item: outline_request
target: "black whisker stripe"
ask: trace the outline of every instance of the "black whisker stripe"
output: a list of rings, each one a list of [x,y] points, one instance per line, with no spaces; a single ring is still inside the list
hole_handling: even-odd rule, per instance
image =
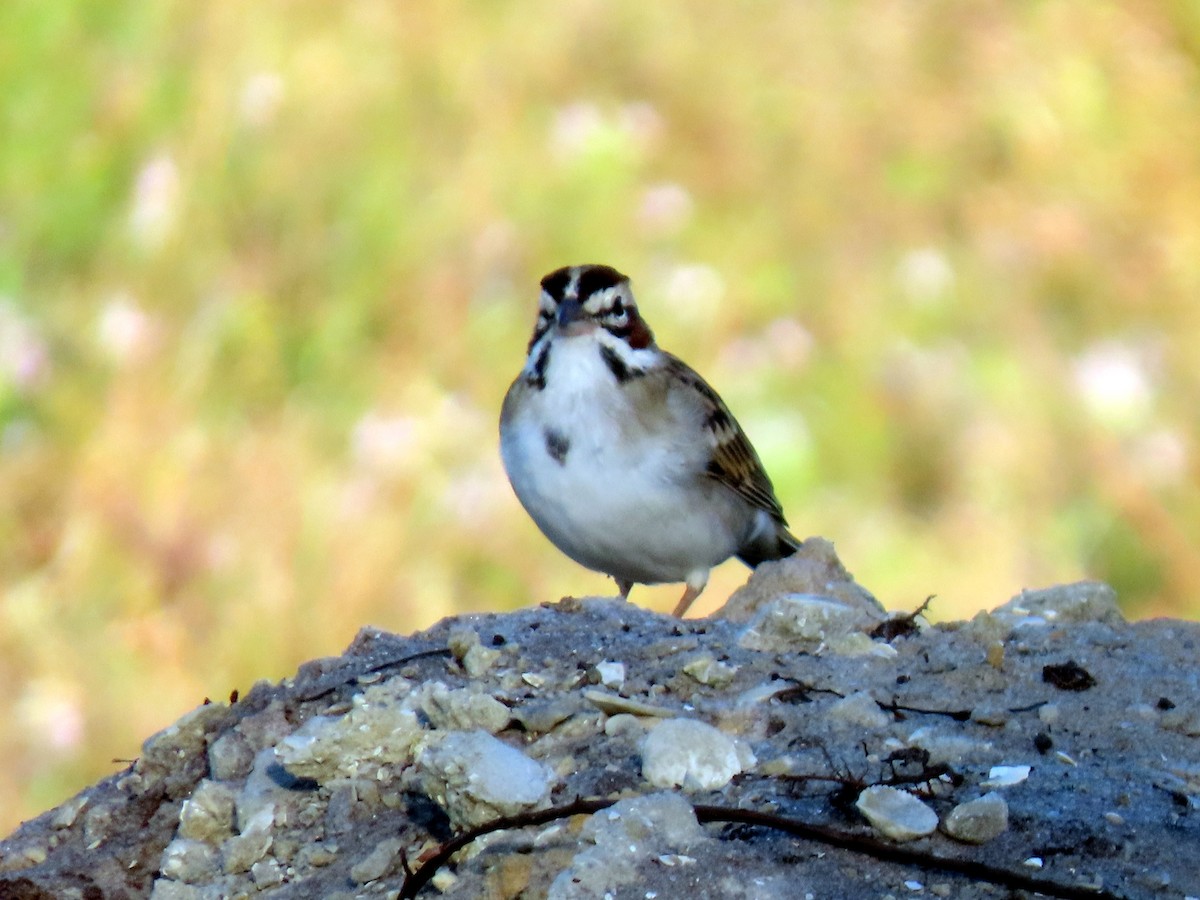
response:
[[[550,328],[550,321],[539,319],[529,342],[526,351],[527,355],[531,352],[538,341]]]
[[[550,344],[548,341],[540,351],[534,362],[533,371],[527,377],[527,381],[531,386],[540,391],[545,389],[546,385],[546,379],[545,375],[550,353]]]
[[[633,368],[627,365],[617,352],[605,345],[600,345],[600,351],[601,357],[618,382],[623,384],[637,377],[641,377],[646,374],[645,370]]]

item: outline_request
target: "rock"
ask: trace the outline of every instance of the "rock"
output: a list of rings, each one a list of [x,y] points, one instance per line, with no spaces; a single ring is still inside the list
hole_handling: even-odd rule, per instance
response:
[[[217,855],[216,850],[210,845],[202,841],[185,838],[177,838],[169,844],[163,853],[159,867],[163,876],[170,879],[190,883],[204,883],[210,881],[218,874]]]
[[[147,758],[97,783],[0,842],[0,896],[98,896],[201,900],[263,896],[349,898],[398,896],[406,876],[455,835],[496,818],[559,805],[564,817],[540,825],[498,830],[471,844],[435,872],[422,897],[547,896],[556,880],[565,897],[589,884],[618,897],[714,896],[771,900],[806,896],[960,895],[961,880],[763,827],[714,822],[697,831],[688,799],[707,805],[702,821],[726,808],[860,835],[866,828],[846,818],[848,785],[865,784],[864,807],[908,779],[946,815],[921,852],[969,857],[991,868],[1067,886],[1096,885],[1119,896],[1200,895],[1191,813],[1200,807],[1200,745],[1193,730],[1198,624],[1176,621],[1069,621],[1013,627],[988,613],[984,637],[973,624],[947,623],[908,632],[887,644],[857,629],[836,638],[826,620],[816,642],[788,639],[778,651],[738,646],[746,624],[715,618],[679,621],[610,599],[597,599],[447,620],[411,638],[365,629],[342,657],[318,660],[278,685],[258,684],[231,707],[204,706],[152,740]],[[997,764],[1033,767],[1026,782],[1000,791],[1014,826],[993,839],[1001,806],[983,787]],[[1043,682],[1045,666],[1083,660],[1099,686],[1083,694]],[[647,799],[651,809],[613,819],[566,814],[576,801]],[[914,798],[916,824],[882,814],[901,837],[922,832],[932,813]],[[662,765],[684,789],[662,789],[648,781],[659,739]],[[794,580],[781,584],[785,593],[816,592]],[[477,647],[487,665],[470,666]],[[1044,870],[1025,867],[1035,853]],[[869,652],[847,655],[855,641]]]
[[[1060,624],[1093,621],[1109,624],[1117,624],[1125,621],[1117,603],[1117,593],[1107,584],[1093,581],[1084,581],[1032,591],[1025,590],[994,611],[992,615],[1011,624]]]
[[[233,833],[236,794],[229,786],[205,779],[200,782],[190,797],[183,803],[179,818],[179,833],[181,837],[203,841],[215,846]]]
[[[234,874],[249,871],[254,864],[263,859],[272,845],[274,820],[273,811],[269,806],[258,811],[249,821],[244,824],[239,835],[228,838],[221,847],[223,870],[227,873]]]
[[[623,686],[625,679],[625,667],[623,663],[605,660],[595,665],[595,671],[599,682],[605,687],[618,690]]]
[[[405,682],[389,682],[370,686],[353,698],[351,710],[340,716],[316,716],[279,743],[275,751],[279,762],[292,776],[307,778],[320,782],[374,772],[385,766],[403,766],[412,761],[417,743],[426,735],[410,702],[405,703],[412,688]]]
[[[382,841],[376,846],[362,859],[353,865],[350,871],[350,877],[355,883],[363,884],[380,879],[390,870],[397,860],[400,851],[403,847],[403,842],[397,838],[391,838]]]
[[[948,814],[942,824],[943,831],[954,839],[968,843],[981,844],[994,839],[1004,832],[1008,826],[1008,804],[998,793],[992,791],[977,799],[959,804]]]
[[[871,594],[855,582],[838,558],[832,544],[823,538],[808,538],[796,553],[786,559],[761,564],[755,569],[746,585],[736,591],[714,616],[736,623],[749,623],[760,611],[763,606],[784,595],[803,595],[827,598],[845,607],[859,611],[864,618],[872,620],[876,624],[885,618],[884,608]]]
[[[642,775],[654,787],[683,787],[686,791],[715,790],[729,783],[732,778],[755,764],[754,755],[718,729],[698,721],[686,719],[668,719],[656,725],[642,741]]]
[[[783,652],[800,650],[815,651],[830,641],[873,626],[877,622],[865,610],[822,595],[808,594],[785,594],[763,604],[746,625],[738,639],[739,646],[746,649],[769,652]]]
[[[938,825],[937,815],[929,806],[911,794],[893,787],[876,785],[866,788],[860,793],[856,806],[878,832],[894,840],[903,842],[926,836],[934,832]]]
[[[930,762],[934,764],[942,763],[960,767],[970,762],[977,762],[994,757],[993,745],[988,741],[976,739],[943,727],[923,726],[912,731],[907,740],[909,746],[916,747],[928,752]]]
[[[519,750],[483,731],[439,733],[430,739],[418,760],[425,792],[446,811],[452,821],[464,826],[478,825],[500,816],[509,816],[544,803],[549,794],[551,774],[548,769]]]
[[[453,629],[447,640],[447,645],[456,659],[460,662],[467,674],[474,678],[482,677],[498,662],[502,654],[498,650],[482,647],[478,634],[471,627]]]
[[[864,729],[879,730],[891,725],[892,718],[882,710],[871,695],[863,690],[852,694],[835,702],[829,709],[828,715],[831,720]]]
[[[589,817],[580,836],[583,841],[594,845],[576,854],[569,867],[555,878],[548,892],[548,900],[581,900],[622,895],[619,890],[637,881],[639,864],[664,854],[679,854],[696,848],[708,839],[689,803],[676,793],[658,793],[634,799],[624,800]]]
[[[699,683],[713,687],[722,688],[730,684],[737,670],[737,666],[732,666],[716,660],[712,654],[700,654],[685,663],[681,671],[695,679]]]
[[[981,787],[996,788],[1001,788],[1013,786],[1025,782],[1032,770],[1029,765],[999,765],[991,767],[987,780],[981,782]]]
[[[506,706],[488,694],[469,688],[453,690],[439,681],[421,686],[417,693],[416,700],[435,728],[450,730],[466,730],[479,729],[495,734],[507,727],[513,716]]]

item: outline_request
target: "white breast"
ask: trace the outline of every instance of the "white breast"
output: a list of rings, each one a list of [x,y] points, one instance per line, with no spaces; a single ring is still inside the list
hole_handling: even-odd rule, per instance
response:
[[[520,409],[514,410],[501,430],[501,455],[517,496],[543,532],[567,555],[588,567],[627,581],[646,583],[682,581],[698,568],[709,568],[732,555],[754,514],[730,492],[703,476],[708,452],[695,425],[668,404],[661,430],[651,429],[630,410],[630,392],[620,386],[602,358],[594,336],[555,339],[545,373],[546,388],[528,392]],[[564,440],[567,449],[559,462],[546,446],[548,433]]]

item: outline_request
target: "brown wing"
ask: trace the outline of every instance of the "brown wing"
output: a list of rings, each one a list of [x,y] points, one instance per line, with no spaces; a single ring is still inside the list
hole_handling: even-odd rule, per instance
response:
[[[670,356],[671,366],[679,376],[702,396],[707,410],[703,425],[711,447],[711,456],[706,469],[706,474],[737,493],[753,505],[767,512],[781,525],[786,525],[781,505],[775,495],[773,486],[756,452],[739,425],[717,393],[701,376],[676,357]]]

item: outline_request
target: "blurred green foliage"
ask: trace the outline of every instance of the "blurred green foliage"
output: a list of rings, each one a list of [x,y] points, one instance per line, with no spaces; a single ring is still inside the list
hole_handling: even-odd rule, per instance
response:
[[[10,0],[0,5],[0,727],[0,832],[138,754],[138,741],[199,702],[342,649],[365,623],[408,632],[459,610],[498,610],[612,587],[560,556],[536,531],[511,496],[495,455],[495,413],[522,358],[541,273],[568,262],[608,262],[631,274],[649,323],[722,391],[761,450],[796,532],[833,538],[849,568],[889,605],[911,608],[932,592],[939,617],[966,616],[1029,586],[1093,576],[1115,584],[1130,614],[1196,615],[1200,583],[1200,498],[1196,477],[1200,303],[1200,5],[1154,0],[1127,3],[795,2],[234,2],[136,4]],[[698,611],[712,610],[746,574],[735,562],[719,569]],[[675,587],[635,590],[635,601],[669,609]]]

